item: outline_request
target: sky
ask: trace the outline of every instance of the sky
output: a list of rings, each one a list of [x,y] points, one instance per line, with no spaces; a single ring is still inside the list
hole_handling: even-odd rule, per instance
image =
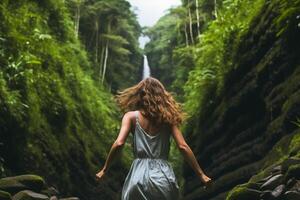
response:
[[[157,22],[159,18],[163,16],[169,8],[180,5],[181,4],[181,0],[127,0],[132,6],[135,13],[137,14],[139,23],[143,26],[152,26]],[[138,40],[140,41],[140,46],[143,48],[145,44],[149,39],[144,37],[142,37]]]

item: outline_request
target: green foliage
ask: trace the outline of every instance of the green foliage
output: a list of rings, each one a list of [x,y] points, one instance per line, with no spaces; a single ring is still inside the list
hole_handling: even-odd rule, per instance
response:
[[[63,1],[48,0],[44,1],[11,1],[6,0],[0,2],[0,111],[0,127],[1,131],[0,140],[1,155],[0,168],[1,176],[30,172],[42,175],[52,183],[59,187],[62,193],[77,195],[90,199],[95,198],[95,185],[93,179],[94,174],[104,161],[110,146],[116,136],[119,126],[117,122],[118,112],[111,95],[92,78],[93,70],[86,53],[82,48],[74,33],[69,13]],[[119,178],[125,175],[125,168],[128,164],[119,163],[119,171],[112,176],[112,180],[107,187],[100,189],[101,197],[117,198],[117,190],[121,187],[115,187],[119,183]],[[110,39],[127,46],[126,41],[120,36],[114,37],[110,35]],[[123,156],[126,163],[129,158],[127,150]],[[121,52],[127,56],[128,52]],[[113,192],[116,196],[112,197]]]
[[[150,38],[150,42],[145,46],[145,52],[148,57],[152,76],[158,78],[169,90],[171,87],[171,85],[174,80],[174,74],[175,70],[174,69],[173,54],[173,50],[178,44],[178,24],[180,21],[180,17],[174,14],[170,13],[160,19],[156,25],[146,30],[145,34]]]
[[[79,33],[82,40],[91,57],[93,68],[93,74],[95,79],[99,80],[103,76],[105,80],[105,85],[115,92],[118,90],[123,89],[132,85],[139,81],[140,77],[140,69],[142,65],[142,53],[138,43],[138,38],[141,33],[141,28],[136,19],[135,14],[131,11],[130,4],[124,0],[98,0],[96,1],[85,1],[80,7],[82,15],[80,21]],[[74,5],[68,0],[70,9],[74,11]],[[106,70],[104,70],[105,60],[105,56],[107,56],[106,65]],[[108,47],[106,55],[106,46]],[[125,78],[120,79],[120,77],[127,77]]]
[[[171,90],[175,92],[177,95],[177,99],[181,102],[185,101],[184,100],[184,94],[183,87],[185,84],[187,80],[189,72],[194,68],[195,64],[195,55],[194,48],[191,46],[188,46],[184,47],[178,47],[173,50],[173,56],[174,70],[175,77],[173,81],[171,86]]]
[[[185,93],[185,107],[188,112],[192,114],[200,108],[202,103],[209,101],[211,100],[206,98],[206,96],[212,93],[219,94],[222,89],[224,77],[228,71],[234,68],[233,59],[233,55],[232,53],[241,36],[249,27],[250,22],[254,18],[261,7],[263,2],[262,0],[258,0],[254,1],[229,1],[223,2],[223,6],[219,11],[218,18],[210,23],[207,30],[201,35],[199,43],[195,47],[195,51],[197,56],[195,69],[190,72],[188,80],[184,87]]]

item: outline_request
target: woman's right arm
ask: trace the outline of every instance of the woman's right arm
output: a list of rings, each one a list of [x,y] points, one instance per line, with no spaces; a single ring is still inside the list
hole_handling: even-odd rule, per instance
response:
[[[196,174],[204,184],[206,184],[210,182],[211,180],[212,179],[207,176],[206,176],[201,168],[198,163],[194,154],[187,143],[186,142],[181,132],[178,127],[174,125],[173,127],[172,125],[172,135],[177,145],[177,146],[184,157],[184,158],[195,172]]]

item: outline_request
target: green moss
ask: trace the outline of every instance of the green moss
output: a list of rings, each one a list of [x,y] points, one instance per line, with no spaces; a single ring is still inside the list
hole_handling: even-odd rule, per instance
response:
[[[235,53],[239,51],[237,48],[240,44],[248,30],[251,29],[252,22],[260,11],[265,2],[261,0],[254,1],[246,1],[239,3],[230,3],[219,10],[221,16],[211,22],[207,30],[201,34],[201,40],[195,47],[196,66],[189,74],[188,80],[184,86],[185,96],[185,101],[184,103],[186,111],[193,114],[197,111],[206,110],[208,104],[210,104],[214,99],[214,97],[221,94],[224,86],[224,81],[229,71],[237,67],[235,57]],[[247,56],[252,56],[249,52]],[[233,16],[232,13],[236,13]]]
[[[45,184],[45,182],[43,178],[39,176],[35,175],[32,175],[28,174],[30,175],[23,175],[11,177],[8,177],[0,179],[0,189],[11,193],[13,194],[22,190],[26,189],[30,189],[34,191],[38,192],[44,188]]]
[[[11,199],[11,194],[5,191],[0,190],[0,199],[3,200],[11,200],[12,198]]]
[[[49,183],[59,187],[61,192],[66,194],[71,193],[91,199],[96,190],[90,192],[92,187],[96,188],[93,177],[95,172],[102,166],[110,146],[117,135],[119,127],[119,113],[114,103],[112,95],[101,85],[92,78],[91,71],[92,67],[84,50],[74,34],[71,19],[64,3],[51,0],[41,1],[1,1],[0,6],[0,66],[0,111],[1,117],[0,121],[1,133],[1,143],[3,140],[5,167],[13,173],[35,173],[44,176]],[[121,184],[120,177],[125,175],[125,167],[129,165],[120,163],[118,175],[112,174],[113,185]],[[109,185],[101,190],[113,192]],[[126,162],[129,158],[127,149],[124,155]]]
[[[227,197],[226,196],[226,200],[248,200],[259,199],[260,195],[260,192],[256,190],[250,189],[248,188],[248,184],[243,184],[245,185],[240,185],[236,187],[231,191],[229,193]]]
[[[271,170],[274,166],[279,164],[283,162],[290,157],[291,153],[297,151],[295,152],[299,152],[300,144],[299,142],[300,138],[300,133],[298,133],[294,135],[288,135],[282,138],[272,149],[263,160],[262,163],[262,170],[256,175],[252,176],[248,183],[236,186],[235,188],[230,191],[228,195],[226,200],[233,200],[238,199],[236,200],[244,199],[243,195],[247,195],[248,189],[253,188],[255,189],[255,186],[252,185],[269,175]],[[287,173],[286,172],[286,177],[291,178],[289,177],[294,177],[299,175],[299,163],[298,165],[294,165],[290,166]],[[293,156],[293,158],[300,158],[299,154]]]
[[[300,178],[300,164],[297,164],[289,166],[288,170],[286,174],[286,180],[288,180],[290,178],[295,178],[299,180]]]

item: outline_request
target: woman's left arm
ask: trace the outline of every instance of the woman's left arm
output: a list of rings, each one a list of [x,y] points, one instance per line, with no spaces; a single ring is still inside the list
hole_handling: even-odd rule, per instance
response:
[[[98,180],[102,179],[105,174],[108,170],[113,162],[117,156],[121,151],[125,143],[131,129],[131,121],[133,114],[132,112],[128,112],[123,116],[121,128],[119,134],[117,138],[111,147],[105,163],[103,167],[96,175],[96,179]]]

